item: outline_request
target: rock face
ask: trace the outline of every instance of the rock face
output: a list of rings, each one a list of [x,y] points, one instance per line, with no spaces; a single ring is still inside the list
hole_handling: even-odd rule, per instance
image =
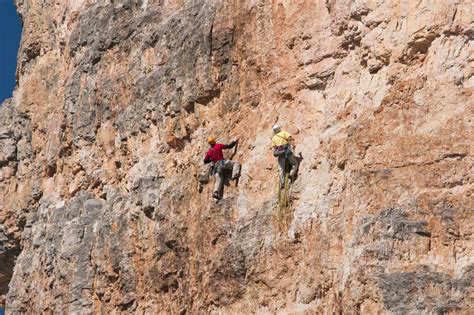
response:
[[[18,85],[13,98],[0,108],[0,294],[7,294],[7,310],[11,313],[223,313],[354,313],[369,314],[472,313],[474,268],[473,223],[474,72],[473,61],[474,15],[472,1],[353,1],[345,0],[283,1],[142,0],[94,1],[83,0],[54,2],[15,0],[24,24],[17,71]],[[226,187],[224,200],[216,205],[211,200],[211,184],[198,191],[207,135],[214,135],[223,141],[241,139],[235,159],[243,164],[239,187]],[[296,137],[296,152],[302,159],[298,178],[293,185],[291,211],[280,214],[276,200],[277,178],[276,161],[268,149],[272,124],[278,122]]]

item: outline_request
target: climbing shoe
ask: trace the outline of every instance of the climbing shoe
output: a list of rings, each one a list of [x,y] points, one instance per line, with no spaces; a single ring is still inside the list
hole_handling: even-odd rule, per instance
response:
[[[289,177],[289,179],[292,184],[294,182],[296,178],[296,174],[291,174],[290,172]]]
[[[218,200],[222,199],[221,198],[218,192],[214,192],[213,194],[213,198]]]

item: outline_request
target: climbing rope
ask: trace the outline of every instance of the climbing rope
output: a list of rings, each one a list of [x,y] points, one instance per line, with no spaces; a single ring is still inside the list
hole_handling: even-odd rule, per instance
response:
[[[287,229],[291,221],[292,211],[292,199],[293,183],[290,181],[289,174],[285,169],[285,176],[283,189],[280,189],[279,182],[277,187],[278,191],[278,200],[276,217],[278,225],[281,230]]]

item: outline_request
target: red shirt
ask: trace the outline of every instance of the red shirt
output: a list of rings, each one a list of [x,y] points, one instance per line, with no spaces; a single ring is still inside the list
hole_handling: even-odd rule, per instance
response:
[[[222,150],[227,146],[225,144],[217,143],[213,146],[213,147],[208,150],[205,157],[205,160],[210,159],[214,162],[217,162],[224,159],[223,152]]]

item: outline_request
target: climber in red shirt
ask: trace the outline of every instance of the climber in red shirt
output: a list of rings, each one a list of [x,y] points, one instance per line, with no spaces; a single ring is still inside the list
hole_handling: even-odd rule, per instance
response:
[[[204,164],[213,163],[213,173],[216,177],[215,185],[214,186],[213,197],[219,201],[222,197],[223,193],[224,175],[224,170],[232,170],[232,175],[231,179],[234,180],[238,179],[240,176],[240,169],[241,167],[239,163],[234,161],[224,159],[223,149],[229,149],[233,148],[237,144],[237,140],[233,141],[229,144],[216,143],[216,139],[212,137],[208,137],[208,142],[211,147],[207,152],[204,159]]]

